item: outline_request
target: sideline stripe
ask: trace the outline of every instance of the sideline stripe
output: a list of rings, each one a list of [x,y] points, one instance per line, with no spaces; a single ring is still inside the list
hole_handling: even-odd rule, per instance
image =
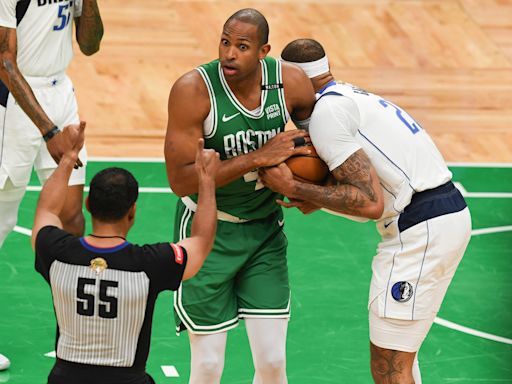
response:
[[[32,235],[32,231],[29,229],[23,227],[17,226],[15,226],[13,230],[14,231],[19,233],[22,234],[26,235],[30,237]]]
[[[464,197],[473,198],[512,198],[512,193],[508,192],[468,192],[463,185],[459,182],[454,182],[454,184]]]
[[[446,320],[438,317],[435,317],[434,323],[460,332],[483,338],[490,340],[507,344],[512,345],[512,339],[507,338],[472,329]]]
[[[512,231],[512,225],[510,226],[492,227],[488,228],[484,228],[473,230],[471,232],[472,237],[473,236],[485,234],[496,233],[501,232]]]
[[[173,193],[173,192],[170,188],[166,187],[139,187],[139,193]],[[37,192],[41,191],[42,187],[40,186],[28,186],[26,190],[32,192]],[[84,188],[84,192],[88,192],[89,190],[89,186],[85,186]]]
[[[474,162],[476,163],[468,162],[447,162],[446,164],[450,167],[472,167],[477,168],[481,167],[500,168],[512,168],[512,163],[503,162],[503,163],[499,162],[495,163],[491,162],[487,163]]]

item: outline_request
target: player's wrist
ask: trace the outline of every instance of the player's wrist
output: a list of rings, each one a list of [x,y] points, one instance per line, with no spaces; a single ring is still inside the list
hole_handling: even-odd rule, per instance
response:
[[[61,131],[57,126],[53,126],[52,128],[44,132],[43,132],[42,136],[44,141],[47,142],[61,132]]]

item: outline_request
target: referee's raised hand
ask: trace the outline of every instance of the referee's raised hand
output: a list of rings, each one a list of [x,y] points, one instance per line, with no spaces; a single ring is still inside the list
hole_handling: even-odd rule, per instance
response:
[[[198,140],[196,155],[195,165],[196,171],[198,175],[199,180],[210,177],[214,179],[218,171],[221,162],[219,153],[212,149],[204,149],[204,139],[202,138]]]
[[[64,153],[72,156],[76,161],[74,168],[76,169],[79,167],[84,166],[83,165],[78,156],[78,155],[84,144],[85,136],[85,130],[86,122],[82,120],[79,124],[75,124],[67,126],[62,133],[62,136],[64,148]]]

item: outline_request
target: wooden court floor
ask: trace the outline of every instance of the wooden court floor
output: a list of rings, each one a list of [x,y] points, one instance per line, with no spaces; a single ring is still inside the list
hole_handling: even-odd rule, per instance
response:
[[[287,42],[300,37],[313,37],[325,45],[333,74],[338,78],[377,93],[405,108],[432,135],[447,161],[512,162],[512,0],[262,0],[258,1],[134,0],[99,0],[105,26],[105,35],[100,52],[92,57],[76,56],[70,71],[78,93],[81,115],[88,123],[87,137],[89,153],[94,156],[138,156],[161,157],[167,117],[167,100],[170,88],[178,77],[198,65],[216,58],[221,29],[224,22],[235,10],[246,7],[258,8],[267,18],[270,26],[271,55],[278,56]]]

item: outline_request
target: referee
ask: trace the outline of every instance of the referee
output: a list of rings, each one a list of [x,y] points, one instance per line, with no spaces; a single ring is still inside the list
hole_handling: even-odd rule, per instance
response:
[[[213,244],[216,228],[215,176],[220,164],[218,153],[205,149],[202,138],[198,143],[196,157],[196,169],[199,179],[199,196],[198,209],[194,217],[191,236],[175,244],[167,242],[139,246],[129,243],[125,237],[134,223],[139,184],[128,171],[118,168],[108,168],[98,173],[91,182],[86,205],[92,216],[92,233],[84,237],[78,237],[63,231],[59,216],[64,204],[68,180],[83,143],[85,122],[63,131],[68,148],[57,168],[42,189],[37,207],[31,242],[36,252],[35,268],[50,285],[57,321],[56,349],[57,360],[48,378],[48,384],[119,384],[123,383],[138,384],[155,383],[145,371],[145,365],[148,357],[153,313],[156,298],[162,290],[176,290],[182,281],[194,276],[201,267]]]

